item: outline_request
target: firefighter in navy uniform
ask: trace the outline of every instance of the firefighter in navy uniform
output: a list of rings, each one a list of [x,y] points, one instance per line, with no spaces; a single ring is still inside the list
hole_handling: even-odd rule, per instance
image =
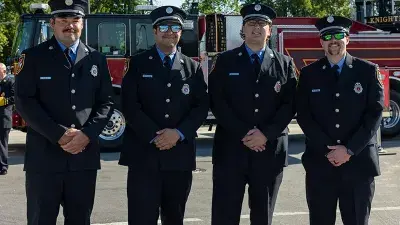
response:
[[[297,94],[297,119],[306,137],[306,149],[302,157],[303,165],[306,171],[306,192],[308,205],[310,212],[310,225],[335,225],[337,203],[338,201],[343,223],[347,225],[367,225],[375,188],[374,177],[380,175],[376,133],[381,121],[383,108],[383,87],[379,77],[379,69],[375,64],[351,56],[346,50],[346,46],[349,42],[349,31],[352,24],[352,20],[334,15],[317,20],[316,26],[320,33],[320,41],[325,53],[325,57],[301,69]]]
[[[18,64],[15,86],[15,100],[17,110],[28,124],[24,170],[26,174],[27,217],[28,225],[55,225],[59,210],[59,205],[62,204],[66,225],[89,225],[94,200],[97,171],[100,167],[100,159],[98,137],[107,123],[112,113],[113,102],[112,97],[112,86],[105,56],[84,44],[79,40],[83,26],[83,18],[87,5],[87,0],[53,0],[48,3],[52,10],[50,24],[54,31],[54,36],[49,40],[35,47],[23,51]]]
[[[243,24],[241,34],[244,41],[242,46],[220,54],[209,77],[209,91],[211,109],[217,120],[217,126],[214,139],[213,156],[213,188],[212,211],[212,225],[239,225],[245,187],[248,183],[250,218],[252,225],[262,225],[271,224],[279,187],[282,181],[283,169],[287,165],[288,133],[287,126],[295,115],[294,98],[296,87],[296,77],[294,65],[292,59],[268,48],[266,44],[271,34],[272,21],[276,16],[275,11],[270,7],[260,4],[251,4],[243,7],[240,12],[243,17]]]
[[[192,178],[192,172],[195,168],[195,143],[196,131],[207,117],[209,106],[206,83],[200,65],[188,57],[176,50],[182,31],[183,20],[187,16],[181,9],[171,6],[164,6],[153,10],[150,15],[153,23],[153,30],[156,43],[154,47],[130,58],[129,68],[122,82],[121,104],[127,123],[119,164],[129,167],[127,186],[128,204],[128,220],[131,225],[157,225],[160,208],[162,224],[167,225],[183,225],[185,206],[191,188]]]
[[[9,134],[12,127],[12,113],[14,101],[14,79],[6,75],[7,70],[5,64],[0,63],[0,116],[3,118],[0,118],[0,175],[6,175],[8,171],[8,146]]]

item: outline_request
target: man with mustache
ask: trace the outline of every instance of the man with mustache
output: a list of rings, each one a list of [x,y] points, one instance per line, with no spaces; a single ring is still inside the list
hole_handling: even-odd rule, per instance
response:
[[[121,105],[127,124],[119,164],[129,167],[127,184],[128,206],[128,223],[132,225],[156,225],[160,212],[163,225],[183,225],[184,213],[192,182],[192,172],[195,168],[196,153],[195,146],[196,131],[207,117],[209,106],[206,83],[200,65],[177,50],[177,45],[181,37],[183,22],[186,17],[186,13],[177,7],[169,6],[163,6],[154,10],[150,13],[156,45],[152,48],[132,57],[129,64],[129,68],[122,82]]]
[[[65,225],[89,225],[94,201],[97,171],[100,167],[100,159],[98,138],[111,116],[113,103],[112,96],[112,86],[105,56],[81,42],[80,38],[83,27],[83,18],[88,4],[87,0],[52,0],[48,3],[52,9],[50,23],[55,35],[49,40],[37,46],[23,51],[18,64],[15,86],[15,96],[16,108],[28,125],[24,169],[26,173],[27,225],[55,225],[59,213],[60,203],[63,207],[63,212],[65,219]]]
[[[306,149],[302,157],[303,165],[306,171],[306,193],[311,225],[335,225],[336,211],[338,201],[343,223],[347,225],[367,225],[375,188],[374,177],[380,175],[376,133],[382,119],[383,101],[383,90],[378,67],[372,63],[352,56],[345,50],[350,41],[349,32],[352,22],[349,18],[335,16],[330,16],[319,19],[315,24],[319,31],[320,42],[325,53],[325,57],[301,69],[297,93],[297,120],[306,137]]]
[[[275,11],[270,7],[260,4],[250,4],[244,6],[240,12],[243,17],[243,23],[241,33],[244,42],[242,46],[220,54],[209,77],[209,91],[211,102],[211,109],[217,120],[213,152],[213,188],[212,211],[212,225],[239,225],[242,205],[246,184],[248,184],[250,219],[252,225],[268,225],[272,223],[272,218],[279,188],[283,178],[283,168],[287,166],[288,132],[287,126],[295,115],[294,98],[296,87],[296,78],[295,69],[292,59],[269,48],[267,42],[271,35],[272,20],[276,17]]]

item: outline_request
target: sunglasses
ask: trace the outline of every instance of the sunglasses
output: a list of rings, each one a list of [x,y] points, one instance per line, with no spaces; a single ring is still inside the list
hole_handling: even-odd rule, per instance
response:
[[[175,33],[176,33],[182,30],[182,27],[179,25],[159,25],[158,28],[160,32],[165,33],[166,33],[170,28],[172,32]]]
[[[337,40],[339,40],[343,39],[346,35],[345,33],[337,33],[333,34],[328,34],[321,36],[321,39],[324,41],[330,41],[333,37]]]

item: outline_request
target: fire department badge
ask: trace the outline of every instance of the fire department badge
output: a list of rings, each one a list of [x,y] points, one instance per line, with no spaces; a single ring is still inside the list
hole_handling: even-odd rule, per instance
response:
[[[359,94],[362,93],[363,89],[362,85],[361,84],[357,82],[354,87],[354,89],[355,93]]]
[[[329,23],[333,23],[334,21],[334,17],[333,16],[329,16],[327,19],[328,24]]]
[[[258,4],[257,5],[256,4],[254,8],[256,11],[260,11],[261,10],[261,6]]]
[[[98,69],[96,65],[93,65],[90,71],[92,76],[96,77],[98,74]]]
[[[73,0],[65,0],[65,4],[68,6],[71,6],[73,4]]]
[[[275,93],[279,93],[281,89],[281,85],[280,81],[277,81],[274,87],[274,90],[277,92]]]
[[[123,74],[125,76],[129,69],[129,66],[130,60],[128,57],[125,61],[124,65],[124,69]]]
[[[174,11],[173,10],[171,7],[167,7],[169,8],[166,8],[166,12],[169,14],[170,14]]]
[[[183,94],[188,95],[190,93],[190,89],[188,84],[184,84],[182,88],[183,89],[181,89]]]
[[[15,73],[15,75],[18,75],[22,70],[24,65],[25,55],[26,54],[22,54],[20,57],[16,66]]]

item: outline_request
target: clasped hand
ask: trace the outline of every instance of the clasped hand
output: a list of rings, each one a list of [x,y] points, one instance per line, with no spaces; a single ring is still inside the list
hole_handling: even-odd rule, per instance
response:
[[[63,150],[71,154],[77,154],[82,152],[90,142],[89,138],[80,130],[78,130],[74,128],[69,128],[60,139],[58,142]]]
[[[256,151],[257,152],[261,152],[265,150],[267,139],[265,136],[259,129],[255,128],[255,129],[250,130],[242,140],[243,144],[252,150]]]
[[[351,156],[347,153],[347,149],[345,146],[341,145],[338,145],[334,146],[328,146],[328,149],[332,150],[326,155],[326,156],[329,161],[333,166],[338,167],[345,163],[349,161]]]
[[[159,150],[168,150],[175,146],[176,146],[176,144],[180,138],[180,136],[177,130],[175,129],[166,128],[166,129],[161,130],[156,133],[157,135],[154,141],[154,143]]]

